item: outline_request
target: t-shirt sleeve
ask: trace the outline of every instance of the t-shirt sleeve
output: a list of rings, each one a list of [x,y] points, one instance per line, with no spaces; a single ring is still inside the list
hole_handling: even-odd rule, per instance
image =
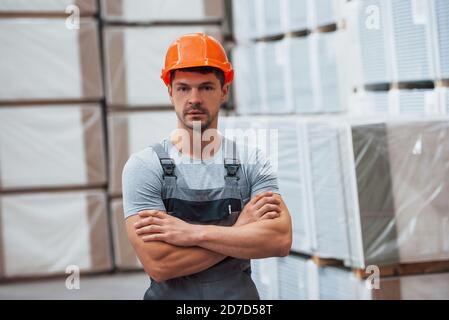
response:
[[[162,168],[158,168],[157,165],[160,165],[155,161],[145,161],[133,154],[128,160],[124,167],[122,174],[122,187],[124,214],[125,218],[134,215],[143,210],[159,210],[164,211],[166,210],[162,200],[161,192],[162,188]]]
[[[249,181],[251,185],[251,198],[260,193],[264,192],[271,191],[275,193],[279,193],[278,181],[276,173],[268,157],[259,149],[255,149],[249,159],[248,172]]]

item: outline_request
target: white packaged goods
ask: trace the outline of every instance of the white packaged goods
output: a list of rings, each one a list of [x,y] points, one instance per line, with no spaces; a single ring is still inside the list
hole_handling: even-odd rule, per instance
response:
[[[293,106],[291,100],[292,96],[291,92],[290,65],[288,50],[288,45],[285,40],[273,42],[259,43],[257,46],[256,52],[260,57],[261,77],[262,81],[261,86],[262,100],[261,113],[266,114],[284,114],[293,112]]]
[[[310,189],[309,180],[307,176],[308,161],[307,156],[303,153],[304,147],[300,144],[304,142],[298,139],[300,129],[295,119],[282,118],[277,121],[272,121],[268,118],[257,117],[257,123],[253,122],[251,117],[228,117],[220,119],[220,131],[230,138],[247,137],[250,141],[253,133],[256,138],[255,145],[263,141],[268,144],[260,149],[270,155],[271,165],[277,174],[280,191],[292,216],[293,230],[293,240],[292,249],[301,252],[312,252],[312,245],[311,241],[312,237],[308,211],[311,211],[308,207],[310,194]],[[276,149],[268,150],[269,146],[273,146]],[[257,131],[244,131],[247,129],[254,129]],[[231,129],[241,129],[235,132]],[[270,134],[274,130],[276,135]],[[258,132],[257,129],[263,129]]]
[[[345,110],[345,106],[343,106],[342,101],[341,82],[339,78],[341,73],[337,62],[337,50],[338,32],[332,33],[318,33],[310,36],[311,53],[310,55],[311,61],[312,71],[312,83],[314,95],[315,110],[322,113],[340,112]]]
[[[339,5],[341,5],[342,0],[308,0],[309,12],[310,18],[309,18],[312,29],[319,27],[326,26],[337,22],[338,18],[338,13]]]
[[[100,64],[100,54],[96,21],[89,19],[80,19],[80,29],[70,29],[66,27],[66,19],[61,18],[53,19],[0,19],[0,50],[1,54],[0,65],[0,88],[0,101],[35,100],[85,100],[100,99],[103,95]]]
[[[111,215],[112,235],[114,251],[114,257],[115,267],[124,270],[141,269],[143,268],[135,253],[135,252],[128,239],[127,234],[123,210],[123,204],[121,199],[115,199],[111,201]]]
[[[400,0],[396,1],[380,0],[368,0],[358,2],[358,23],[364,81],[365,84],[385,83],[393,81],[398,82],[431,81],[435,79],[446,79],[449,74],[448,51],[449,37],[448,26],[449,4],[443,0],[431,0],[427,1],[415,0]]]
[[[435,89],[438,93],[438,99],[440,107],[440,110],[442,114],[449,115],[449,88],[443,87]]]
[[[167,89],[160,77],[161,68],[164,64],[166,51],[169,46],[176,38],[188,33],[205,32],[221,41],[219,27],[195,26],[172,26],[142,27],[138,28],[130,27],[108,26],[104,32],[106,72],[106,78],[107,88],[106,97],[108,106],[134,106],[132,107],[170,105]]]
[[[266,258],[264,259],[251,259],[252,278],[257,288],[261,300],[274,300],[279,299],[278,284],[278,258]]]
[[[244,1],[238,0],[233,0],[232,2],[233,28],[234,36],[238,44],[246,43],[253,39],[257,37],[256,16],[256,0],[248,0]]]
[[[133,112],[124,112],[110,113],[108,118],[109,128],[109,143],[110,175],[109,192],[113,194],[121,194],[121,179],[123,167],[131,154],[141,150],[168,137],[177,127],[177,118],[174,110],[169,111]]]
[[[430,3],[434,5],[433,10],[433,15],[431,19],[435,24],[434,34],[437,36],[434,39],[436,46],[432,49],[436,54],[436,75],[438,79],[449,79],[449,2],[444,0],[434,0]]]
[[[387,7],[384,0],[366,0],[357,2],[358,6],[358,11],[357,15],[359,35],[362,72],[362,76],[364,84],[368,84],[387,83],[393,80],[391,54],[390,31]]]
[[[429,274],[400,276],[394,277],[381,277],[377,280],[371,279],[359,279],[352,271],[334,267],[327,266],[323,267],[316,267],[318,270],[318,292],[319,299],[330,300],[345,300],[349,299],[358,300],[424,300],[444,299],[445,300],[449,298],[449,288],[447,284],[449,280],[449,273]]]
[[[0,215],[1,219],[0,230],[0,278],[34,277],[58,274],[65,274],[67,269],[73,273],[75,269],[82,272],[94,272],[111,270],[111,263],[105,192],[99,190],[92,191],[15,194],[0,196]]]
[[[307,0],[281,0],[281,13],[283,17],[281,21],[284,25],[284,32],[288,32],[301,31],[308,29],[310,22],[309,23],[310,16],[308,11],[310,6]]]
[[[303,37],[301,38],[293,38],[289,40],[289,52],[290,56],[289,58],[291,65],[291,78],[294,110],[298,113],[314,113],[318,112],[314,100],[313,87],[311,79],[312,79],[312,72],[316,70],[310,65],[310,55],[313,54],[310,50],[310,37]]]
[[[393,80],[401,82],[412,81],[420,81],[431,80],[435,78],[434,61],[431,42],[432,36],[432,25],[429,10],[428,1],[422,1],[399,0],[395,1],[387,1],[391,11],[392,25],[391,34],[394,52],[393,57]]]
[[[45,105],[4,107],[0,108],[0,191],[33,188],[88,186],[98,186],[106,183],[106,171],[102,112],[100,106],[95,104],[85,104],[81,105]]]
[[[196,21],[219,21],[223,16],[223,0],[190,0],[186,6],[184,1],[180,0],[101,0],[102,17],[107,20],[116,21],[139,22],[157,22],[166,21],[173,22]]]
[[[423,121],[416,120],[376,122],[369,124],[348,123],[341,128],[340,142],[343,171],[345,195],[348,206],[345,225],[348,225],[348,254],[350,258],[345,264],[356,267],[364,267],[369,264],[412,263],[416,262],[445,260],[449,258],[449,250],[447,233],[448,223],[447,208],[444,201],[449,191],[449,186],[447,182],[449,157],[449,153],[444,151],[448,149],[449,121]],[[317,221],[316,228],[323,226]],[[334,130],[335,126],[330,124],[330,129]],[[324,232],[316,231],[326,237]]]
[[[234,127],[248,129],[250,123],[259,123],[266,128],[279,128],[278,155],[278,168],[286,167],[281,156],[291,154],[293,137],[297,132],[299,159],[306,159],[300,169],[291,159],[287,169],[290,175],[278,173],[280,191],[289,207],[298,208],[304,212],[292,212],[294,244],[296,237],[303,235],[310,237],[312,252],[319,256],[343,260],[347,266],[362,268],[370,264],[382,265],[400,263],[410,263],[449,260],[449,204],[446,200],[449,193],[449,121],[416,118],[404,120],[372,120],[363,122],[340,117],[313,119],[296,118],[297,125],[286,125],[281,118],[263,118],[262,123],[259,116],[232,119]],[[295,177],[305,177],[307,186],[305,196],[298,190],[294,198],[282,189],[282,185],[305,185]],[[305,214],[309,231],[304,233],[295,221]],[[294,122],[295,117],[288,120]]]
[[[258,35],[259,37],[263,37],[279,35],[283,33],[282,14],[281,5],[281,1],[277,0],[256,0],[256,8]]]
[[[235,96],[237,107],[237,113],[242,114],[258,114],[262,113],[262,94],[261,90],[262,86],[261,68],[259,66],[261,65],[260,56],[257,52],[257,45],[253,44],[246,45],[233,47],[232,56],[233,66],[235,70],[235,77],[234,84]]]
[[[310,176],[312,188],[312,201],[313,205],[311,211],[313,217],[315,233],[314,245],[314,249],[318,250],[321,257],[343,256],[347,254],[348,241],[346,233],[345,202],[344,194],[343,177],[344,172],[340,158],[339,149],[339,137],[337,128],[329,128],[323,127],[318,123],[309,123],[305,125],[304,135],[298,138],[306,140],[303,142],[307,147],[309,155],[310,167]]]
[[[408,275],[389,277],[382,276],[378,278],[372,277],[364,279],[360,278],[351,269],[334,266],[319,266],[305,256],[295,255],[290,255],[279,259],[275,262],[266,259],[252,260],[253,269],[259,270],[259,266],[264,263],[270,266],[269,270],[274,274],[267,278],[265,286],[258,285],[260,296],[268,296],[272,299],[289,300],[380,300],[412,300],[449,299],[449,288],[446,284],[449,280],[449,273],[443,273],[412,275]],[[260,281],[258,274],[255,278],[256,284]],[[278,292],[278,297],[274,298],[275,292]],[[277,284],[272,283],[277,278]]]
[[[317,277],[318,275],[316,267],[311,260],[293,255],[286,256],[288,257],[279,258],[277,263],[278,269],[278,280],[279,300],[313,300],[318,298],[317,285],[318,284]]]
[[[413,89],[411,90],[391,90],[389,94],[390,96],[390,114],[397,115],[397,114],[406,115],[434,115],[441,114],[441,110],[440,105],[438,98],[437,93],[434,89]]]
[[[320,33],[301,38],[285,38],[279,41],[261,42],[237,46],[233,50],[233,60],[236,71],[236,97],[237,111],[239,115],[258,114],[290,114],[295,112],[309,114],[342,112],[346,109],[344,77],[344,72],[339,64],[341,60],[337,55],[340,32],[333,33]]]
[[[350,113],[358,116],[369,115],[388,115],[390,112],[390,98],[389,91],[361,91],[357,93],[352,95],[351,98],[353,99],[350,104]]]

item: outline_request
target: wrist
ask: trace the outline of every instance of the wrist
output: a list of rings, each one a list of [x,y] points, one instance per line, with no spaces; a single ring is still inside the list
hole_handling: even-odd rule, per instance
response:
[[[207,226],[194,224],[193,227],[192,233],[194,238],[194,241],[196,246],[200,246],[200,244],[206,241],[207,235]]]

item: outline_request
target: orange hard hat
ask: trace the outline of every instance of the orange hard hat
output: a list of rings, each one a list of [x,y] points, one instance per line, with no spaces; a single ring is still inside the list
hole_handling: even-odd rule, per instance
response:
[[[170,75],[172,70],[185,68],[206,66],[215,67],[223,71],[225,78],[225,84],[230,83],[233,79],[234,74],[231,63],[229,62],[225,51],[222,45],[214,38],[204,33],[193,33],[184,35],[179,38],[170,45],[167,51],[165,61],[165,67],[162,71],[161,78],[167,86],[170,84]]]

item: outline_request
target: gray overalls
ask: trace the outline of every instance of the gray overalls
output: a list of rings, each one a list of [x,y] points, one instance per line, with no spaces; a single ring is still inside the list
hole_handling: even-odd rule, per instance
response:
[[[235,223],[243,207],[242,186],[238,182],[243,175],[240,169],[240,164],[236,156],[236,144],[228,139],[222,138],[223,153],[225,157],[224,166],[226,171],[224,188],[197,190],[189,189],[187,184],[176,168],[174,160],[170,158],[161,144],[154,144],[153,149],[159,158],[163,171],[163,178],[162,197],[167,213],[191,223],[230,226]],[[254,283],[251,278],[250,260],[227,257],[222,261],[206,270],[192,275],[172,279],[167,281],[157,282],[152,279],[152,283],[144,295],[144,300],[157,299],[185,299],[189,300],[212,299],[249,299],[260,299]]]

